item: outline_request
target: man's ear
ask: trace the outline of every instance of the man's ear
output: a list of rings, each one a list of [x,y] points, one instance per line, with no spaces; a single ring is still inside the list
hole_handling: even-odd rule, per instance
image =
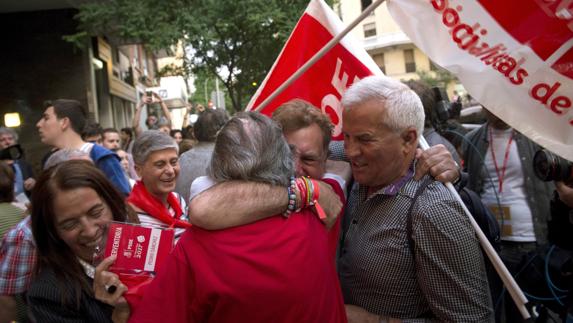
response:
[[[402,132],[401,137],[403,141],[403,147],[405,152],[408,153],[417,148],[418,144],[418,134],[416,128],[412,127],[408,128]]]
[[[134,170],[135,170],[138,177],[141,178],[142,176],[142,171],[141,167],[137,164],[134,164]]]
[[[61,130],[64,131],[71,127],[70,119],[68,117],[65,117],[58,119],[60,126]]]

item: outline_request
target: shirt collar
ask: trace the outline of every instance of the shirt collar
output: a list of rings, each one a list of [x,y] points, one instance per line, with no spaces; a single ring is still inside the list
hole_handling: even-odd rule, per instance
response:
[[[372,196],[376,195],[381,194],[389,196],[396,196],[408,181],[413,178],[415,171],[415,161],[412,161],[405,175],[397,179],[393,182],[388,185],[383,187],[374,193]],[[367,193],[368,187],[363,187]]]
[[[83,260],[78,257],[79,258],[77,258],[85,273],[89,278],[94,279],[95,273],[95,267]]]

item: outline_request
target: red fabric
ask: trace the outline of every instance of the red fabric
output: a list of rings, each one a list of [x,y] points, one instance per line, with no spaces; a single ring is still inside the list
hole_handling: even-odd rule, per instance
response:
[[[144,211],[151,216],[166,224],[172,228],[187,228],[192,227],[190,223],[180,220],[179,219],[182,214],[182,209],[174,193],[169,193],[167,200],[168,204],[172,207],[175,212],[175,216],[171,216],[168,210],[161,201],[150,194],[145,187],[142,181],[137,181],[133,188],[131,193],[127,200],[128,202],[133,204]]]
[[[332,246],[331,239],[333,232],[329,232],[318,218],[307,209],[287,218],[277,215],[251,224],[219,231],[209,231],[194,227],[185,232],[171,255],[147,290],[140,305],[134,308],[129,322],[332,322],[346,322],[344,305],[331,251]]]
[[[338,243],[340,238],[340,234],[342,219],[344,212],[344,207],[340,213],[334,225],[330,230],[328,234],[329,246],[330,252],[335,262],[336,260],[336,252],[338,247]],[[343,204],[346,205],[346,201],[344,195],[343,188],[341,188],[339,183],[335,180],[330,178],[325,178],[321,180],[328,184],[332,187],[334,191],[339,197]]]
[[[357,80],[374,74],[367,66],[346,47],[339,42],[295,81],[283,91],[260,112],[269,116],[282,104],[293,99],[298,98],[305,100],[328,114],[335,128],[333,132],[333,140],[344,140],[340,130],[342,123],[342,108],[340,102],[343,90],[353,84]],[[251,101],[246,110],[250,111],[255,109],[305,63],[325,45],[334,38],[331,29],[323,25],[306,11],[295,27],[277,60]],[[340,79],[343,75],[348,78],[338,86],[334,83],[334,78]]]
[[[128,291],[123,294],[131,308],[137,307],[141,301],[146,290],[149,285],[153,280],[153,276],[148,273],[131,274],[125,273],[117,273],[121,282],[128,287]]]

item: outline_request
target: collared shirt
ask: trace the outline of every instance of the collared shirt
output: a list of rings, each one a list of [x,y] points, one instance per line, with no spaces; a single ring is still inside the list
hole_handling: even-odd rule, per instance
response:
[[[16,162],[12,163],[12,167],[14,171],[15,176],[14,177],[14,194],[15,196],[19,194],[24,193],[24,180],[22,172],[20,165]]]
[[[340,277],[345,303],[359,306],[374,314],[404,319],[412,319],[431,316],[446,322],[486,322],[494,320],[487,279],[482,256],[474,230],[463,211],[444,186],[437,182],[432,182],[418,198],[411,214],[414,255],[411,250],[406,228],[408,212],[416,192],[424,179],[416,182],[410,173],[367,197],[368,187],[359,186],[351,194],[349,206],[352,218],[342,246],[339,262]]]
[[[0,249],[0,295],[13,295],[23,293],[28,289],[36,267],[37,261],[37,253],[31,230],[31,224],[29,215],[5,235],[2,241]]]

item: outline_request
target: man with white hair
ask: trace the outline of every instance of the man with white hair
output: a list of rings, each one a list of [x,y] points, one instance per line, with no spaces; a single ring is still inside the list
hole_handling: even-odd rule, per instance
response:
[[[405,85],[385,77],[372,76],[353,84],[343,96],[343,130],[346,153],[351,162],[352,173],[360,188],[349,197],[349,226],[344,236],[339,261],[339,272],[349,321],[376,321],[432,318],[438,321],[457,322],[487,322],[493,320],[492,307],[484,264],[477,238],[463,210],[443,185],[427,175],[417,182],[414,178],[418,140],[424,129],[424,111],[418,96]]]

